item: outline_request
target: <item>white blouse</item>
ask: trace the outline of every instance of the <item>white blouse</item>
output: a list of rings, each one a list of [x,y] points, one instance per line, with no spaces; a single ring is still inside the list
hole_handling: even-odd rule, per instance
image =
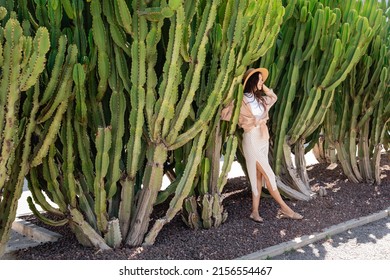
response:
[[[244,98],[245,102],[249,104],[250,104],[251,109],[253,114],[256,118],[256,119],[260,119],[260,118],[263,114],[265,110],[264,105],[258,102],[257,101],[253,95],[250,97],[248,97],[245,93]]]

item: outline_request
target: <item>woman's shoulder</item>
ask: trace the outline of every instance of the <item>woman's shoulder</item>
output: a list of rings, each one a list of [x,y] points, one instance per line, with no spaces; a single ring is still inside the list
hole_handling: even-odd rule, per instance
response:
[[[256,100],[253,94],[249,93],[244,93],[243,97],[243,101],[245,101],[245,103],[251,103],[255,101],[256,101]]]
[[[247,100],[250,99],[251,93],[245,92],[244,91],[243,98],[243,99]]]

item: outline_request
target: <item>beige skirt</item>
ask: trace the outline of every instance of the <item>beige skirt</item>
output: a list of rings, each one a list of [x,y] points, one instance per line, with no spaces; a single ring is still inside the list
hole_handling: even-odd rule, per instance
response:
[[[263,185],[266,183],[271,186],[273,190],[277,190],[275,175],[270,165],[268,160],[269,140],[263,139],[262,140],[260,127],[256,127],[247,132],[243,133],[243,150],[252,191],[255,196],[258,195],[256,170],[256,163],[259,162],[259,170],[261,173],[261,180]]]

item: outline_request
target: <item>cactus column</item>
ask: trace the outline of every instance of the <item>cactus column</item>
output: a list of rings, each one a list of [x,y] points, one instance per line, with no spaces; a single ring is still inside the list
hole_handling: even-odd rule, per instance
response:
[[[44,69],[47,53],[50,47],[49,34],[46,28],[38,28],[34,38],[23,35],[23,29],[12,14],[4,27],[0,27],[2,31],[0,59],[2,68],[0,86],[0,124],[1,139],[0,182],[0,189],[2,196],[0,203],[0,256],[4,253],[12,223],[15,218],[17,206],[22,190],[24,178],[28,171],[31,151],[31,138],[36,125],[36,117],[39,106],[38,97],[40,93],[38,86],[34,87],[38,83],[38,79]],[[0,12],[3,18],[7,12],[1,7]]]
[[[142,243],[148,226],[153,205],[157,198],[157,194],[161,187],[163,174],[163,165],[167,158],[167,151],[179,148],[194,138],[208,122],[208,115],[213,113],[212,108],[205,110],[204,115],[186,132],[179,134],[185,120],[190,112],[190,107],[199,84],[200,72],[204,65],[206,51],[205,47],[208,40],[208,32],[211,28],[215,20],[217,7],[220,1],[215,1],[204,3],[205,5],[196,35],[194,44],[190,53],[192,61],[197,63],[191,63],[186,74],[184,88],[176,110],[173,110],[174,105],[178,100],[178,85],[181,81],[180,66],[183,62],[180,56],[180,48],[182,41],[186,12],[191,15],[192,3],[186,3],[188,9],[179,1],[170,1],[169,8],[176,12],[171,18],[170,33],[167,50],[167,59],[164,65],[162,80],[154,107],[149,119],[148,127],[150,128],[147,152],[147,162],[144,178],[144,184],[133,220],[131,229],[127,239],[127,243],[134,246]]]
[[[382,17],[381,26],[363,58],[353,69],[349,77],[338,87],[335,104],[332,104],[331,110],[327,116],[324,128],[325,134],[329,142],[333,143],[337,150],[339,160],[346,176],[352,181],[356,183],[364,181],[372,183],[380,184],[380,168],[379,164],[386,131],[388,131],[388,124],[389,120],[388,115],[389,106],[385,106],[389,101],[390,96],[388,87],[390,75],[389,68],[390,54],[388,44],[390,29],[388,15]],[[343,104],[339,107],[337,104]]]

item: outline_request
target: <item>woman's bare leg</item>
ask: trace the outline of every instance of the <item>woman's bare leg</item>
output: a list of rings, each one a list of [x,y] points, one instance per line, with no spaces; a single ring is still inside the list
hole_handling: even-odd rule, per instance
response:
[[[262,189],[262,173],[258,170],[256,171],[257,179],[257,183],[256,185],[258,193],[257,196],[252,192],[252,212],[250,216],[253,219],[257,221],[261,221],[262,219],[260,215],[259,216],[259,211],[260,201]]]
[[[288,215],[292,215],[294,212],[285,202],[281,196],[279,191],[277,190],[279,189],[274,190],[271,185],[267,183],[267,189],[276,202],[280,205],[281,209],[284,213]]]
[[[268,179],[269,178],[265,178],[267,189],[268,190],[270,194],[279,205],[281,208],[281,209],[285,214],[290,215],[294,214],[294,212],[285,202],[281,196],[279,191],[276,189],[274,190],[271,185]],[[260,172],[260,178],[262,175],[261,171],[262,169],[258,162],[257,165],[257,173],[258,175]],[[259,176],[257,177],[258,179],[259,177]],[[261,186],[261,181],[260,184]]]

